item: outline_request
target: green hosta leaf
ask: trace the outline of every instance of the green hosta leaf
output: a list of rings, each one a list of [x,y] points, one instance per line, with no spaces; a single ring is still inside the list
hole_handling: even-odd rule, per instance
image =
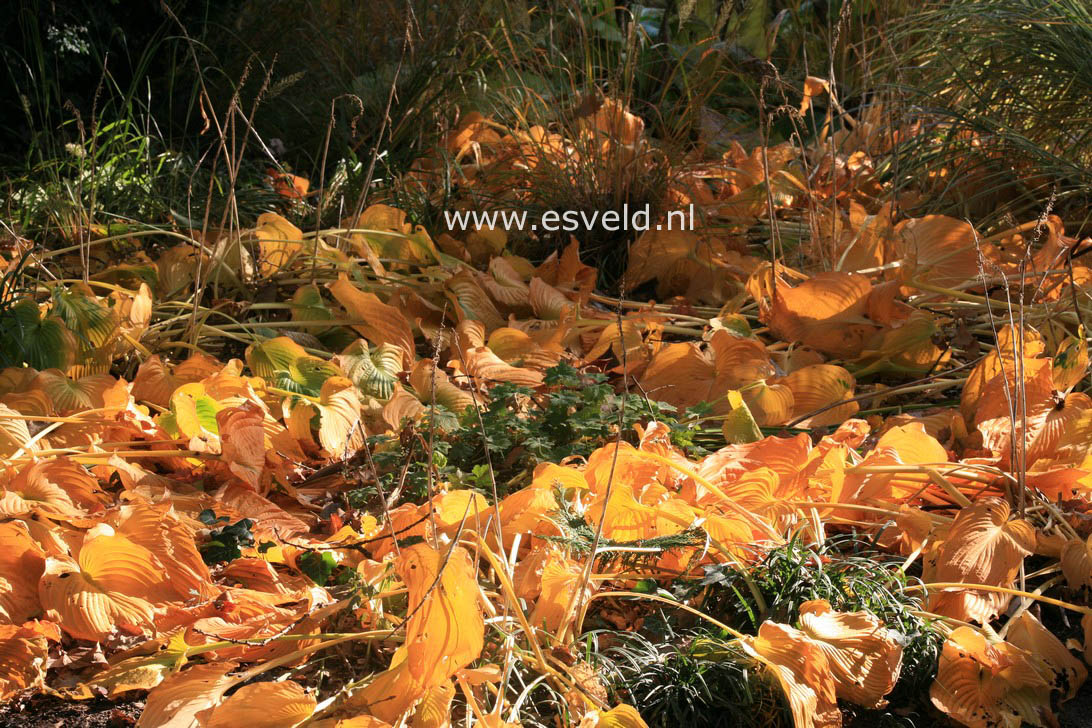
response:
[[[321,321],[332,320],[334,316],[321,295],[320,289],[313,283],[299,288],[293,296],[290,302],[292,321]]]
[[[301,358],[309,356],[304,348],[288,337],[281,336],[262,342],[251,345],[246,351],[246,360],[249,367],[254,374],[271,382],[277,380],[279,372],[288,372],[293,365]]]
[[[1089,361],[1089,352],[1082,325],[1077,336],[1068,335],[1059,345],[1053,361],[1053,378],[1055,388],[1060,391],[1067,391],[1079,383],[1088,369]]]
[[[118,326],[117,314],[110,307],[93,296],[77,289],[63,290],[57,287],[54,291],[52,312],[60,318],[68,329],[76,335],[82,354],[87,355],[93,350],[101,347],[108,343],[114,336]]]
[[[296,360],[288,370],[290,377],[298,384],[306,389],[307,393],[317,395],[325,381],[333,376],[341,376],[341,370],[333,364],[316,357],[306,356]]]
[[[15,304],[0,316],[0,361],[5,366],[15,366],[25,363],[38,370],[53,368],[65,370],[74,362],[78,347],[76,338],[59,317],[53,316],[41,318],[37,304],[28,298]]]
[[[754,442],[763,439],[762,433],[747,405],[738,391],[733,390],[728,393],[728,400],[732,407],[731,411],[724,420],[722,430],[726,441],[730,444],[738,444]]]
[[[220,435],[216,415],[224,407],[205,392],[202,383],[195,382],[182,385],[171,395],[169,417],[165,414],[160,423],[165,427],[173,427],[177,432],[186,437],[195,437],[202,433]]]
[[[344,369],[347,377],[363,392],[384,401],[390,398],[398,381],[398,375],[402,370],[402,353],[399,347],[388,344],[383,344],[373,350],[369,348],[366,341],[358,340],[339,356],[339,361]]]

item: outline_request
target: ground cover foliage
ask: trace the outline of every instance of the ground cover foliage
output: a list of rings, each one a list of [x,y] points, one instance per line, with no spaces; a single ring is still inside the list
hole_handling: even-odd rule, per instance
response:
[[[521,24],[495,19],[475,38],[436,56],[464,64],[431,86],[413,15],[394,66],[356,82],[364,109],[378,108],[358,137],[360,153],[327,160],[337,134],[353,134],[333,110],[316,175],[293,174],[258,133],[260,103],[197,88],[210,155],[171,150],[128,106],[111,122],[85,125],[58,157],[39,155],[7,185],[0,328],[0,717],[17,724],[43,705],[128,705],[138,726],[796,726],[1050,726],[1081,691],[1092,654],[1092,418],[1085,323],[1091,313],[1082,202],[1083,148],[1041,150],[1043,127],[949,84],[949,64],[928,79],[945,90],[930,100],[875,80],[868,29],[891,9],[851,3],[823,16],[812,6],[701,4],[554,11]],[[648,204],[654,229],[624,234],[600,226],[565,236],[446,225],[442,211],[606,210]],[[981,0],[981,13],[955,16],[946,44],[997,16],[1023,18],[1044,43],[1068,37],[1020,1]],[[918,29],[943,7],[900,16],[879,46],[930,60],[942,43],[922,49]],[[694,209],[695,230],[656,230],[669,211]],[[1059,84],[1044,91],[1042,110],[1075,108]],[[295,113],[276,117],[278,134],[300,122]],[[512,46],[509,66],[495,66],[501,41]],[[533,60],[542,48],[564,53],[562,62]],[[829,64],[808,63],[826,43]],[[1067,17],[1079,37],[1080,8]]]

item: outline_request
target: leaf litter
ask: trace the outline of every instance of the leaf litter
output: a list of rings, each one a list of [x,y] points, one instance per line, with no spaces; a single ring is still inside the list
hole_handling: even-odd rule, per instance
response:
[[[426,231],[395,206],[377,202],[336,229],[307,232],[273,211],[243,233],[176,231],[169,247],[81,279],[49,282],[5,312],[1,331],[8,367],[0,371],[0,691],[4,700],[40,694],[74,702],[147,696],[137,727],[519,725],[642,726],[655,714],[647,695],[612,678],[607,655],[632,635],[675,620],[702,649],[772,692],[798,728],[842,725],[854,711],[882,710],[921,658],[908,625],[918,625],[937,648],[925,665],[928,706],[964,726],[1052,725],[1057,702],[1073,697],[1087,676],[1092,584],[1092,400],[1081,390],[1089,360],[1080,304],[1092,273],[1054,215],[985,236],[964,219],[899,217],[873,169],[883,143],[861,127],[838,141],[847,150],[729,147],[676,170],[664,199],[701,210],[696,231],[646,231],[628,249],[620,290],[603,290],[576,237],[536,262],[502,229]],[[455,204],[487,199],[516,209],[534,199],[536,168],[583,164],[578,151],[593,148],[620,174],[640,175],[656,142],[624,105],[608,98],[571,139],[540,127],[516,130],[470,114],[409,175],[427,196],[442,194],[433,172],[454,158],[462,181]],[[876,579],[899,599],[883,608],[825,576],[844,535],[871,544]],[[799,599],[774,588],[773,568],[802,553]],[[287,209],[306,204],[307,180],[278,180]],[[77,250],[28,253],[33,265],[64,270]],[[276,301],[252,304],[245,291],[273,285]],[[828,91],[821,79],[809,79],[804,105]],[[808,232],[786,250],[778,228]],[[752,242],[756,224],[772,231],[769,247]]]

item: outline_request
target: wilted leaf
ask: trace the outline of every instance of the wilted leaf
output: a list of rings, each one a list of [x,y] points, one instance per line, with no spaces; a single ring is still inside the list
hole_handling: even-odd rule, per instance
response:
[[[1010,520],[1010,508],[1007,502],[998,498],[984,498],[963,509],[958,513],[937,553],[932,581],[977,583],[1011,588],[1024,558],[1035,550],[1035,529],[1025,520]],[[964,620],[975,620],[985,623],[994,618],[1012,598],[1004,594],[959,590],[939,592],[931,597],[929,610]]]

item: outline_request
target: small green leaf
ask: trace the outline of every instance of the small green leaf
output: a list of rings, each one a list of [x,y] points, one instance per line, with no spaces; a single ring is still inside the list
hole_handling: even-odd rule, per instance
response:
[[[331,552],[312,552],[304,553],[298,560],[300,570],[319,586],[325,585],[336,567],[336,560]]]

